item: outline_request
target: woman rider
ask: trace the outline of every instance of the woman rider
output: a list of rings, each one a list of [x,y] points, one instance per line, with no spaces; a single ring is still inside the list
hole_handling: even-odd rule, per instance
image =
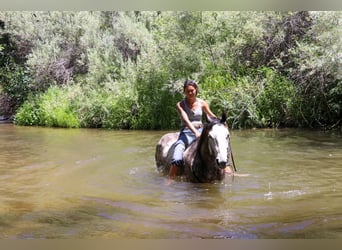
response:
[[[179,137],[175,144],[175,148],[169,173],[168,177],[172,180],[177,176],[179,170],[183,165],[183,154],[185,150],[195,139],[200,137],[203,128],[202,121],[202,115],[204,111],[209,119],[218,117],[210,110],[208,103],[201,99],[197,97],[198,91],[198,87],[197,83],[193,80],[186,80],[183,87],[185,98],[177,103],[176,107],[181,119],[181,128]]]

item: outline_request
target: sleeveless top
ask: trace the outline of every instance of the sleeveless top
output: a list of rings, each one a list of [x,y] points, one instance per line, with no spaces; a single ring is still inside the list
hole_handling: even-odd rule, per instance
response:
[[[181,102],[181,106],[183,109],[187,114],[190,121],[191,122],[194,124],[202,124],[202,115],[203,113],[201,105],[198,105],[195,110],[191,110],[188,106],[184,98]],[[186,125],[182,118],[181,121],[181,128],[185,128],[186,126]],[[201,102],[202,100],[198,98],[196,98],[197,103],[198,102]]]

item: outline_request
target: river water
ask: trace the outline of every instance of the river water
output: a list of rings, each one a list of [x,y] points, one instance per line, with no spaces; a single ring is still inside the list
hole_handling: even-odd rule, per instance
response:
[[[231,130],[231,142],[235,162],[240,176],[227,176],[223,182],[207,184],[196,184],[181,182],[165,185],[166,178],[157,174],[154,159],[155,145],[165,131],[120,131],[89,129],[59,129],[15,126],[11,124],[2,124],[0,130],[0,239],[140,239],[144,238],[153,239],[216,239],[235,238],[239,239],[342,238],[342,142],[340,133],[333,132],[308,131],[295,129],[273,130]]]

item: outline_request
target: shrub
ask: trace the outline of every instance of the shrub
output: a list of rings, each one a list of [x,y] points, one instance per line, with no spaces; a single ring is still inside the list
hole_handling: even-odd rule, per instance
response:
[[[15,117],[15,123],[19,125],[36,125],[41,126],[56,127],[75,128],[79,127],[79,123],[76,115],[71,106],[71,101],[68,97],[67,93],[67,89],[62,89],[54,86],[49,88],[47,92],[37,96],[31,96],[18,111]]]
[[[281,125],[293,125],[294,121],[293,117],[295,110],[294,106],[296,91],[293,83],[278,74],[271,69],[267,68],[261,68],[255,71],[251,71],[246,75],[236,77],[232,77],[227,73],[220,73],[209,75],[204,79],[201,85],[203,89],[201,95],[205,99],[209,101],[212,109],[215,114],[220,115],[222,110],[226,110],[228,114],[228,122],[234,128],[267,127],[277,127]]]
[[[294,102],[296,98],[296,90],[292,82],[287,79],[279,74],[268,68],[262,68],[257,71],[258,76],[263,79],[262,90],[256,101],[257,101],[257,105],[258,115],[262,125],[267,127],[290,126],[294,125]]]
[[[258,85],[254,84],[254,80],[248,76],[245,76],[234,78],[227,74],[214,74],[216,75],[209,76],[204,79],[201,85],[201,89],[200,96],[209,102],[212,110],[216,115],[220,116],[222,111],[226,111],[228,116],[228,122],[231,128],[244,128],[260,126],[260,122],[258,118],[256,101],[256,97],[260,91]]]

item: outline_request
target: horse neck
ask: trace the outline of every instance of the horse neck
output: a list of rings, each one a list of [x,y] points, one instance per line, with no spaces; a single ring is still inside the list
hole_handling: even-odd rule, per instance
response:
[[[197,148],[194,161],[192,167],[192,173],[193,175],[195,180],[199,182],[206,182],[216,180],[218,176],[216,168],[210,167],[215,165],[215,157],[211,155],[209,150],[208,143],[208,138],[203,139],[197,146]]]
[[[208,182],[216,180],[220,180],[223,178],[222,171],[215,167],[216,163],[216,156],[210,154],[208,136],[208,131],[212,129],[213,124],[212,123],[210,127],[205,127],[205,128],[198,143],[194,144],[195,148],[193,148],[192,155],[195,155],[194,161],[191,165],[191,170],[195,180],[199,182]]]

